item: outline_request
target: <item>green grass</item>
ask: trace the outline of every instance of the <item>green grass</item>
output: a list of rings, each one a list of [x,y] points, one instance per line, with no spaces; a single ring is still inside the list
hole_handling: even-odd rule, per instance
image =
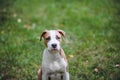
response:
[[[37,76],[37,71],[41,64],[42,53],[45,47],[43,41],[39,41],[40,34],[46,29],[63,29],[66,33],[66,37],[63,41],[63,48],[67,56],[69,63],[69,69],[71,80],[119,80],[120,78],[119,73],[120,75],[120,35],[119,37],[120,31],[120,14],[119,16],[120,6],[119,1],[115,0],[59,0],[45,0],[47,1],[41,0],[11,0],[7,1],[3,0],[0,0],[0,56],[0,80],[36,80]]]

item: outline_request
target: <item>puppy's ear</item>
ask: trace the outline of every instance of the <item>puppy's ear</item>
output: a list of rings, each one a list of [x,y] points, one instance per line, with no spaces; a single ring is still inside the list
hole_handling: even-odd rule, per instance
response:
[[[65,37],[65,32],[62,30],[57,30],[61,35]]]
[[[45,30],[45,32],[44,30],[40,36],[40,41],[41,41],[43,36],[47,33],[48,30]]]

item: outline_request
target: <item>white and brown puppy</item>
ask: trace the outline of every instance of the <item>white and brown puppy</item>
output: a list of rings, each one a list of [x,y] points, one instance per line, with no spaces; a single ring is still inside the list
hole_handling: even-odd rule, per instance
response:
[[[44,38],[44,42],[46,46],[46,47],[43,53],[42,64],[42,68],[38,70],[38,80],[69,80],[68,65],[66,57],[62,48],[61,47],[61,41],[62,41],[61,37],[64,36],[65,36],[65,32],[61,30],[46,30],[41,34],[40,39],[41,41],[42,37]]]

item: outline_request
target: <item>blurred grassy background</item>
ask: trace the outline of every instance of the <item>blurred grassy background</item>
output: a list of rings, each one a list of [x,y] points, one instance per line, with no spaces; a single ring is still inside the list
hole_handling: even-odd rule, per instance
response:
[[[67,36],[63,41],[63,48],[66,54],[69,61],[69,69],[71,80],[120,80],[120,24],[120,1],[118,0],[62,0],[0,0],[0,80],[36,80],[37,76],[37,71],[40,66],[41,62],[42,53],[45,47],[43,41],[39,42],[39,37],[42,31],[46,29],[61,29],[65,31]]]

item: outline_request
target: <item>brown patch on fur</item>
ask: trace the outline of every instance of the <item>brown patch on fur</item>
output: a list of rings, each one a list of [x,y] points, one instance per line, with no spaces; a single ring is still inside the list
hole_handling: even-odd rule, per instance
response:
[[[65,32],[62,30],[57,30],[61,35],[65,37]]]
[[[62,39],[61,40],[62,35],[57,31],[56,32],[56,38],[59,37],[57,38],[61,38],[57,40],[61,43]]]
[[[46,30],[41,34],[40,39],[41,42],[43,36],[44,39],[44,42],[47,48],[48,39],[47,41],[46,38],[50,37],[49,32],[50,31]]]
[[[67,64],[66,70],[68,73],[69,68],[68,67],[68,62],[65,54],[62,48],[61,47],[60,54],[63,59],[64,57],[64,59]]]
[[[49,40],[46,40],[46,38],[50,37],[49,32],[45,32],[47,33],[44,35],[43,34],[44,42],[47,48],[47,44]]]
[[[45,32],[44,30],[40,36],[40,41],[41,41],[43,36],[47,33],[48,30],[45,30]]]
[[[42,80],[42,69],[39,69],[38,72],[38,80]]]
[[[56,37],[59,37],[61,39],[57,39],[61,42],[60,43],[62,42],[62,38],[60,37],[64,36],[65,38],[65,32],[62,30],[56,30]]]

